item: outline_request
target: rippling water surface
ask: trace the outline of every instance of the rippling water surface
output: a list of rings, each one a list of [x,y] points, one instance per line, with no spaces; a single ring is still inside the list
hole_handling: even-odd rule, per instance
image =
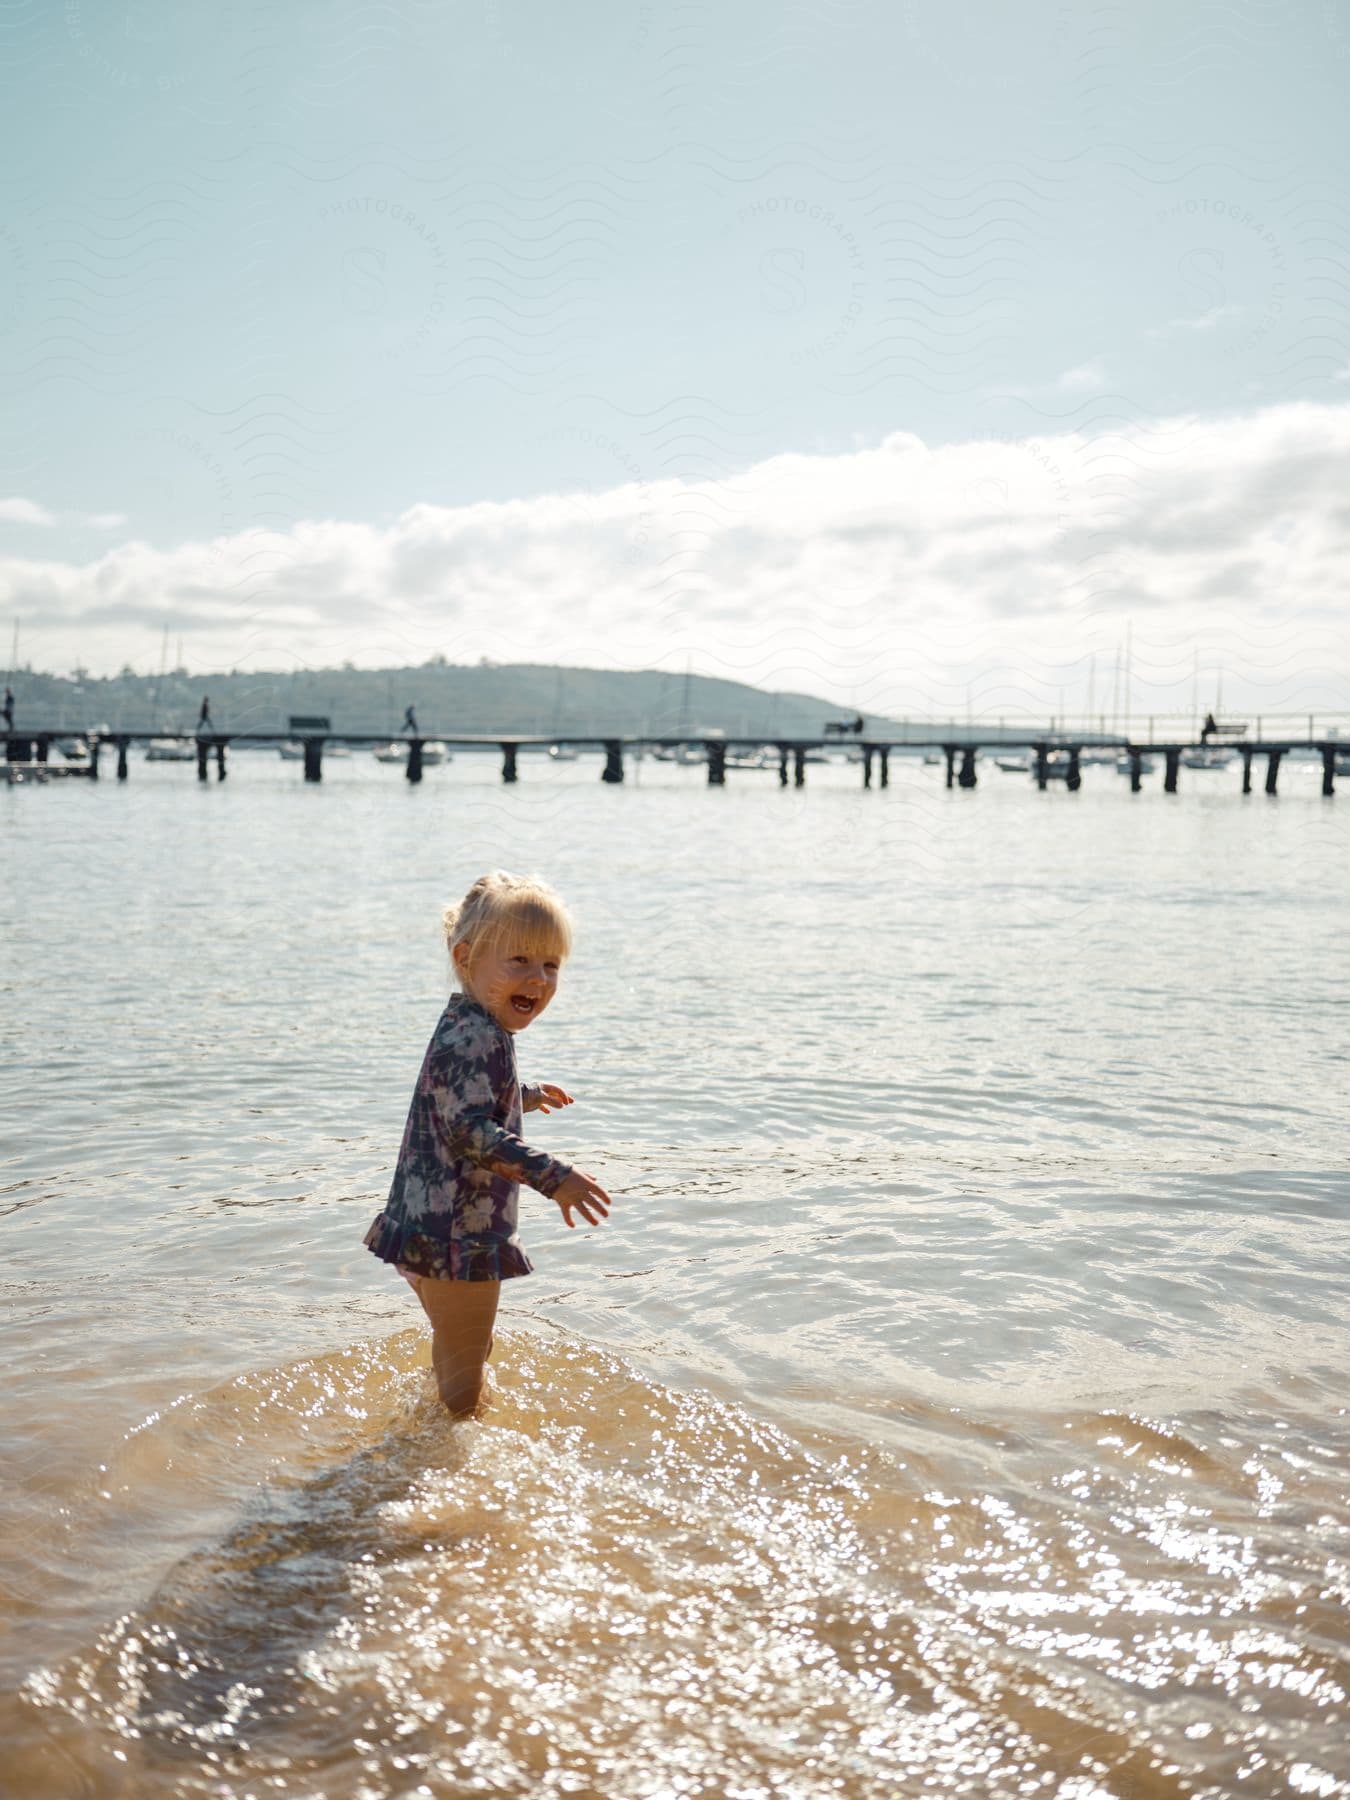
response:
[[[1173,799],[1094,769],[1076,797],[991,772],[974,793],[944,791],[938,770],[902,763],[886,792],[862,793],[856,768],[814,767],[802,793],[751,772],[710,793],[694,771],[644,764],[615,790],[592,762],[523,769],[509,790],[491,760],[462,756],[416,789],[361,757],[307,789],[296,767],[241,754],[223,786],[136,762],[130,783],[0,790],[0,1200],[3,1246],[0,1724],[0,1792],[55,1797],[569,1795],[625,1800],[946,1794],[1100,1796],[1346,1795],[1349,1333],[1346,1306],[1349,803],[1287,765],[1279,798],[1241,797],[1235,774],[1195,773]],[[578,914],[579,944],[551,1013],[518,1041],[523,1074],[566,1081],[579,1103],[529,1132],[600,1175],[619,1202],[603,1230],[567,1232],[547,1201],[524,1194],[522,1234],[539,1272],[505,1289],[492,1409],[475,1425],[438,1416],[415,1303],[359,1241],[383,1197],[419,1057],[446,993],[438,907],[492,865],[545,872]]]

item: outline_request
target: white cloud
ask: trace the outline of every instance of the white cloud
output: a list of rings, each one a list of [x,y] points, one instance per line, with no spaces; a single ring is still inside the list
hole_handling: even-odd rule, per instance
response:
[[[1222,322],[1235,320],[1250,309],[1235,303],[1213,306],[1203,313],[1192,317],[1173,319],[1160,326],[1148,328],[1144,335],[1151,340],[1161,340],[1181,333],[1207,333],[1214,330]]]
[[[0,498],[0,521],[42,527],[55,527],[60,524],[109,531],[119,529],[127,523],[126,515],[115,512],[108,512],[92,514],[72,513],[58,515],[39,503],[22,497]]]
[[[1240,706],[1350,707],[1350,653],[1342,592],[1350,551],[1350,406],[1303,403],[1215,421],[1178,417],[1118,429],[929,447],[907,433],[842,455],[780,454],[719,482],[645,479],[642,438],[622,447],[634,478],[603,486],[615,457],[579,470],[577,490],[531,499],[453,507],[421,502],[384,525],[320,519],[161,549],[133,539],[86,563],[0,557],[0,612],[19,616],[34,659],[50,667],[154,666],[164,628],[184,638],[192,666],[273,668],[346,659],[372,666],[444,656],[619,666],[695,667],[772,687],[798,687],[879,710],[943,713],[973,704],[987,715],[1054,706],[1062,690],[1082,705],[1092,658],[1100,711],[1127,620],[1133,622],[1136,703],[1162,711],[1188,705],[1196,654],[1206,675],[1223,667],[1226,699]]]
[[[1058,392],[1081,392],[1099,390],[1105,387],[1107,380],[1105,365],[1098,359],[1064,370],[1057,378],[1054,385]]]
[[[0,498],[0,521],[33,526],[54,526],[57,521],[55,515],[35,501],[19,497]]]

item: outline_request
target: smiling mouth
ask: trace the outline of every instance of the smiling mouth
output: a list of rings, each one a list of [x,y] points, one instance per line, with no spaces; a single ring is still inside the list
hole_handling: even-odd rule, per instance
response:
[[[513,1011],[525,1017],[531,1016],[536,1009],[537,1003],[534,999],[523,995],[513,995],[510,1000],[510,1004]]]

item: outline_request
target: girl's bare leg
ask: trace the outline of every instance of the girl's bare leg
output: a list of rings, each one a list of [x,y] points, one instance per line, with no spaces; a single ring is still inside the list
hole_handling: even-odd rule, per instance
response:
[[[416,1291],[433,1329],[432,1362],[441,1400],[453,1416],[470,1416],[477,1410],[482,1394],[486,1361],[491,1349],[501,1283],[495,1280],[471,1282],[424,1278],[418,1279]]]
[[[434,1321],[431,1311],[422,1295],[422,1278],[418,1278],[414,1284],[414,1288],[425,1312],[434,1325]],[[495,1336],[490,1333],[487,1343],[486,1357],[490,1359],[495,1341]],[[499,1284],[492,1284],[498,1286],[499,1289]]]

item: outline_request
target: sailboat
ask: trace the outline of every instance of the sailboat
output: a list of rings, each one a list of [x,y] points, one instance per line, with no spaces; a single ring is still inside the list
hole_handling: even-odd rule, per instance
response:
[[[690,705],[692,674],[691,659],[687,658],[681,697],[680,712],[676,727],[676,736],[686,737],[690,730]],[[673,758],[677,764],[688,766],[705,763],[707,759],[706,752],[702,746],[689,742],[683,742],[674,747]]]
[[[549,745],[547,752],[549,759],[555,762],[570,762],[578,760],[579,752],[575,746],[559,738]],[[563,706],[563,670],[559,666],[555,672],[555,686],[553,730],[560,733],[564,725]]]
[[[373,754],[376,760],[386,764],[406,764],[409,758],[410,746],[408,740],[393,740],[375,747]],[[451,760],[451,753],[445,744],[436,740],[423,741],[421,754],[423,767],[432,767]]]
[[[152,762],[189,762],[195,760],[196,752],[194,745],[183,735],[152,737],[145,750],[145,760]],[[152,717],[155,729],[159,731],[159,707],[161,692],[167,669],[168,626],[163,633],[161,663],[152,700]]]
[[[1225,768],[1235,760],[1237,753],[1232,747],[1219,745],[1204,745],[1182,751],[1179,759],[1182,767],[1194,770],[1215,770]]]

